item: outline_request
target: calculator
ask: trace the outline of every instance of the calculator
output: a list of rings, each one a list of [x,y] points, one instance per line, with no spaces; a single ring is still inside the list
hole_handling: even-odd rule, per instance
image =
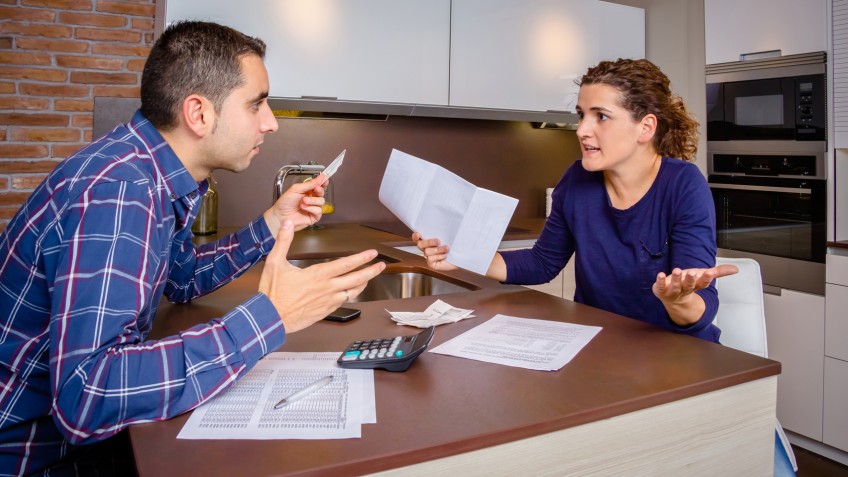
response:
[[[337,361],[339,367],[357,369],[383,369],[396,372],[405,371],[411,364],[427,347],[434,335],[435,326],[431,326],[417,334],[412,335],[353,341],[340,356]]]

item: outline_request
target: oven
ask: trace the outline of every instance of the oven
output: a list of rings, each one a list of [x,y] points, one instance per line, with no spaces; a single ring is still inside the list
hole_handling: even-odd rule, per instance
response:
[[[708,65],[706,69],[707,91],[707,145],[708,179],[716,210],[718,255],[753,258],[759,262],[765,288],[784,288],[820,295],[824,294],[825,276],[827,193],[825,168],[827,117],[826,53],[818,52]]]
[[[711,164],[708,180],[716,211],[716,239],[720,256],[755,258],[760,264],[765,285],[823,295],[825,286],[826,226],[826,183],[822,171],[824,154],[737,154],[712,152],[709,157]]]

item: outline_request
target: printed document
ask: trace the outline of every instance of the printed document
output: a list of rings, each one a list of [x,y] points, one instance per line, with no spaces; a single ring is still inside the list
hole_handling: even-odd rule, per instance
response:
[[[598,327],[542,320],[497,315],[484,323],[434,348],[430,352],[499,364],[536,370],[552,371],[560,369],[578,354],[602,328]]]
[[[228,390],[195,409],[177,437],[181,439],[329,439],[361,437],[361,423],[376,423],[376,409],[373,370],[343,369],[336,366],[337,353],[310,353],[276,352],[268,355]],[[330,375],[334,376],[332,382],[311,394],[283,408],[273,409],[279,401],[321,378]]]
[[[518,202],[516,199],[478,187],[442,167],[394,149],[391,154],[379,191],[379,200],[409,228],[422,234],[424,238],[436,238],[450,247],[447,261],[457,266],[481,274],[485,274],[498,247]]]

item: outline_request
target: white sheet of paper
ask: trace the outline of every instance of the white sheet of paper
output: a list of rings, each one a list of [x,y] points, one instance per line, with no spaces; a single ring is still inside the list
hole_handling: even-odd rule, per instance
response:
[[[276,352],[268,355],[228,390],[195,409],[178,435],[178,439],[321,439],[356,438],[361,436],[361,423],[376,423],[376,406],[373,370],[342,369],[336,366],[337,353],[308,353]],[[273,406],[282,398],[327,375],[335,376],[331,383],[310,395],[276,411]]]
[[[342,164],[346,152],[346,148],[322,171],[325,175],[328,180],[339,168]]]
[[[430,350],[430,352],[493,363],[536,370],[551,371],[560,369],[578,354],[602,328],[598,327],[542,320],[497,315],[489,320],[450,340]]]
[[[447,260],[454,265],[481,274],[486,273],[519,200],[474,185],[440,166],[393,149],[380,187],[379,200],[406,225],[414,231],[420,231],[425,238],[437,238],[450,247]]]

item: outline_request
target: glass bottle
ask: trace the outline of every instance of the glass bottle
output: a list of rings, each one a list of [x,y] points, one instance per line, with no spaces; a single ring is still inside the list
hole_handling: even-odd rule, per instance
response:
[[[217,223],[218,193],[216,187],[216,181],[210,172],[207,178],[209,186],[205,194],[203,195],[196,219],[192,226],[192,232],[196,235],[207,235],[217,233]]]

